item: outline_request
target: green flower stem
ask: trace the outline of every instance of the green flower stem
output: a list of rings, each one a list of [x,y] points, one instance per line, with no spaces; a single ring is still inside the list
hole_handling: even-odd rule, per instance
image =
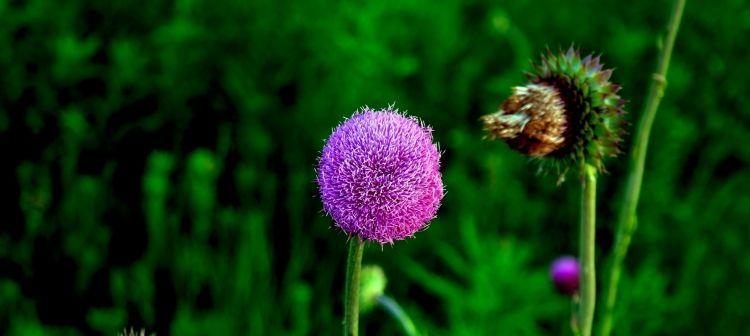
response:
[[[581,271],[579,317],[579,327],[582,336],[590,336],[592,328],[594,314],[596,290],[595,273],[595,233],[596,211],[596,186],[597,170],[593,165],[586,163],[582,167],[583,176],[582,183],[582,193],[580,231],[580,255]]]
[[[675,0],[669,23],[667,35],[659,61],[650,86],[643,113],[638,125],[630,159],[629,174],[627,178],[625,196],[618,219],[618,227],[608,280],[604,315],[601,326],[601,336],[608,336],[611,332],[613,321],[613,314],[622,267],[629,246],[637,225],[637,208],[642,182],[649,137],[655,116],[667,84],[666,77],[675,41],[685,4],[685,0]]]
[[[347,265],[345,285],[344,318],[344,336],[358,336],[359,308],[359,298],[360,282],[361,264],[364,247],[364,241],[358,237],[350,240],[347,261]]]
[[[394,299],[386,295],[379,295],[377,299],[378,304],[400,323],[406,335],[411,336],[418,336],[419,334],[412,320]]]

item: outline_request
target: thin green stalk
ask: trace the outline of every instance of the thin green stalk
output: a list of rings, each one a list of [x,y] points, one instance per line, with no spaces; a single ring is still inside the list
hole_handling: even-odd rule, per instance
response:
[[[622,265],[637,225],[637,208],[642,182],[649,137],[655,116],[667,85],[666,78],[675,41],[680,24],[686,0],[675,0],[668,26],[668,31],[661,55],[659,59],[656,71],[653,75],[643,113],[638,125],[630,159],[629,174],[627,178],[625,196],[619,216],[617,233],[608,280],[604,315],[601,326],[601,336],[608,336],[611,332],[613,321],[613,312],[616,301],[618,285],[622,271]]]
[[[344,336],[358,336],[359,308],[359,296],[360,282],[361,264],[364,247],[364,241],[360,238],[355,238],[350,240],[347,261],[347,267],[345,285],[344,316]]]
[[[581,280],[580,285],[579,326],[582,336],[591,336],[592,325],[594,314],[596,290],[595,273],[595,232],[596,210],[596,185],[597,171],[595,167],[589,164],[584,164],[582,168],[583,173],[582,186],[581,218],[580,225],[580,246]]]
[[[380,306],[399,322],[404,331],[406,335],[411,336],[418,336],[419,334],[413,322],[410,318],[406,313],[395,300],[386,295],[382,295],[377,297],[377,301]]]

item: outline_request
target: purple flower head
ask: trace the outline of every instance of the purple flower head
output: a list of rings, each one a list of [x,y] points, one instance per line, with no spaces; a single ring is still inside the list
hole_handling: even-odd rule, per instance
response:
[[[577,293],[579,286],[580,267],[578,261],[574,258],[570,256],[564,256],[556,259],[552,264],[550,270],[550,275],[557,290],[562,294],[571,295]]]
[[[443,195],[443,186],[439,167],[440,153],[432,138],[431,129],[416,118],[406,116],[391,107],[376,111],[365,107],[335,129],[324,146],[317,170],[317,180],[324,209],[345,233],[383,244],[411,237],[435,217]]]

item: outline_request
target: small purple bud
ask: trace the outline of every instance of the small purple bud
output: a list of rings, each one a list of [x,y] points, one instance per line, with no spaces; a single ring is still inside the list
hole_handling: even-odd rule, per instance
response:
[[[550,268],[550,275],[557,290],[561,293],[567,295],[572,295],[578,292],[579,286],[580,267],[578,262],[574,257],[568,256],[564,256],[556,259],[552,264]]]
[[[322,152],[317,170],[317,181],[324,209],[333,219],[338,227],[349,235],[384,244],[411,237],[418,231],[425,228],[430,220],[434,219],[443,196],[443,186],[440,171],[440,152],[433,142],[432,130],[419,120],[401,113],[390,107],[382,110],[363,109],[337,127],[328,139]]]

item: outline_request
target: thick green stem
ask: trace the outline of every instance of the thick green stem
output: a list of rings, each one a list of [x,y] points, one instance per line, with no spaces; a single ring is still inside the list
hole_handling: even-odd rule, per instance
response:
[[[395,300],[386,295],[382,295],[377,298],[378,304],[399,322],[404,331],[406,335],[411,336],[418,336],[419,334],[412,320],[400,306]]]
[[[360,282],[361,264],[364,247],[364,241],[359,238],[354,238],[350,240],[347,261],[347,265],[345,285],[344,316],[344,336],[358,336],[359,308],[359,296]]]
[[[666,38],[656,71],[653,75],[643,113],[638,124],[630,158],[629,174],[627,178],[625,195],[617,224],[617,232],[608,280],[604,315],[601,326],[601,336],[608,336],[611,332],[613,321],[613,312],[616,301],[618,286],[624,260],[637,224],[637,208],[643,176],[649,137],[655,116],[667,85],[666,77],[676,37],[680,24],[686,0],[676,0],[674,4],[670,19]]]
[[[582,336],[590,336],[591,334],[594,313],[596,292],[595,271],[595,233],[596,211],[596,185],[597,171],[595,167],[589,164],[584,164],[582,168],[583,176],[582,185],[581,219],[580,224],[580,255],[581,271],[579,317],[579,326]]]

